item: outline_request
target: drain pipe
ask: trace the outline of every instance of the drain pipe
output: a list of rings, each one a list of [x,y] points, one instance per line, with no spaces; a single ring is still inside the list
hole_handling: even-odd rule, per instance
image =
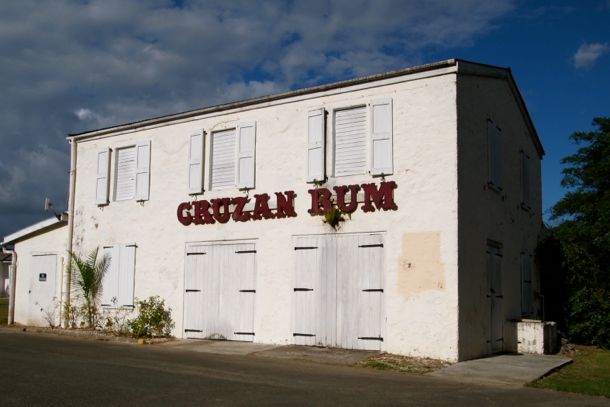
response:
[[[77,150],[77,141],[73,138],[70,139],[71,151],[70,171],[69,180],[68,222],[68,235],[66,248],[68,252],[68,260],[64,275],[63,276],[63,291],[61,309],[63,316],[63,324],[64,328],[69,328],[69,314],[66,308],[71,302],[71,293],[72,265],[72,259],[70,254],[73,250],[74,209],[76,174]]]
[[[8,321],[8,325],[14,325],[15,294],[16,286],[17,255],[15,251],[7,249],[6,246],[2,245],[2,251],[7,254],[11,254],[11,264],[9,267],[9,298]]]

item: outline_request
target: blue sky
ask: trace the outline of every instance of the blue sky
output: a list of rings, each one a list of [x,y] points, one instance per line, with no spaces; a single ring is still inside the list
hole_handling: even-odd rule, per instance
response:
[[[64,138],[68,134],[262,95],[452,58],[459,58],[511,68],[547,153],[543,161],[543,206],[546,212],[562,196],[560,159],[577,149],[567,139],[572,132],[592,129],[591,120],[598,116],[610,116],[610,0],[540,2],[513,0],[468,0],[390,1],[342,0],[276,1],[258,2],[250,0],[220,1],[26,0],[0,3],[0,109],[0,237],[49,216],[41,210],[45,196],[51,197],[58,211],[66,208],[70,149]]]

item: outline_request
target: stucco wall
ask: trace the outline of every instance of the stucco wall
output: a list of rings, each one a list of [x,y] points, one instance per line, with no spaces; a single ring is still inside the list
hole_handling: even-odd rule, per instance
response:
[[[511,90],[506,80],[478,76],[460,75],[457,87],[458,91],[459,243],[459,287],[460,359],[468,359],[488,353],[490,307],[487,297],[486,249],[488,239],[501,243],[502,258],[501,262],[503,294],[504,334],[504,350],[517,351],[517,336],[514,324],[507,321],[521,318],[521,252],[534,253],[541,227],[541,204],[540,159],[522,113],[518,107],[515,94]],[[502,131],[501,165],[503,175],[502,192],[488,187],[487,119],[492,120]],[[531,192],[531,210],[525,210],[521,207],[520,154],[521,149],[530,156]],[[538,276],[533,272],[533,291],[539,291]],[[536,300],[534,304],[535,312],[539,312],[540,305]]]
[[[18,254],[17,261],[15,308],[15,312],[14,317],[15,323],[29,325],[46,325],[45,316],[37,313],[30,313],[30,304],[31,300],[29,294],[31,279],[35,277],[31,265],[32,259],[32,255],[49,254],[57,254],[56,278],[55,283],[57,300],[53,307],[48,309],[49,312],[55,312],[57,318],[59,318],[59,311],[61,295],[62,279],[63,273],[68,260],[68,256],[66,247],[67,239],[67,227],[65,223],[59,224],[15,243],[15,250]]]
[[[254,239],[257,251],[257,280],[255,314],[255,342],[283,344],[292,343],[291,318],[294,265],[292,235],[334,233],[320,218],[309,216],[310,197],[307,191],[312,185],[306,183],[307,111],[323,106],[330,113],[327,128],[327,174],[332,167],[332,109],[365,104],[378,97],[391,97],[393,101],[394,174],[385,178],[398,184],[395,194],[398,211],[366,213],[359,210],[342,227],[339,233],[382,232],[385,237],[385,334],[383,349],[390,352],[454,360],[458,358],[457,271],[457,169],[455,73],[427,78],[416,75],[397,80],[362,85],[293,98],[123,133],[84,140],[78,143],[74,228],[75,251],[86,252],[97,245],[136,242],[135,296],[141,298],[159,294],[171,306],[176,324],[174,335],[182,336],[184,265],[185,246],[187,242]],[[176,209],[179,202],[195,200],[187,192],[188,137],[193,130],[205,129],[207,145],[211,131],[234,127],[240,120],[255,120],[257,124],[256,145],[256,187],[248,195],[292,190],[296,192],[296,218],[280,219],[184,227],[176,220]],[[124,201],[98,207],[95,202],[96,156],[103,147],[118,148],[151,139],[150,199],[146,202]],[[381,182],[367,175],[330,178],[327,186]],[[240,196],[245,192],[229,190],[220,192],[207,191],[197,199]],[[206,160],[205,182],[209,181],[209,164]],[[111,197],[114,190],[111,180]]]

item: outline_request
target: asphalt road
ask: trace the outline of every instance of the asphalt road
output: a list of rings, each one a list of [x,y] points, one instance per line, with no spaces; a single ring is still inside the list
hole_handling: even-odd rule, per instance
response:
[[[113,343],[50,335],[0,330],[0,405],[5,406],[99,406],[127,406],[252,405],[399,405],[426,406],[610,406],[610,399],[577,395],[527,388],[518,389],[465,385],[434,378],[359,368],[322,365],[304,362],[261,359],[250,356],[234,356],[192,352],[151,345],[143,346],[120,343]]]

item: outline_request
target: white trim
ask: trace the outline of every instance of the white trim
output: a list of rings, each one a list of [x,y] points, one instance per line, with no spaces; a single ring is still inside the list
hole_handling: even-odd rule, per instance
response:
[[[63,223],[67,222],[67,214],[61,214],[61,221],[55,217],[50,218],[29,226],[13,233],[4,237],[4,240],[0,244],[4,245],[25,237],[48,228],[54,225],[59,223]]]

